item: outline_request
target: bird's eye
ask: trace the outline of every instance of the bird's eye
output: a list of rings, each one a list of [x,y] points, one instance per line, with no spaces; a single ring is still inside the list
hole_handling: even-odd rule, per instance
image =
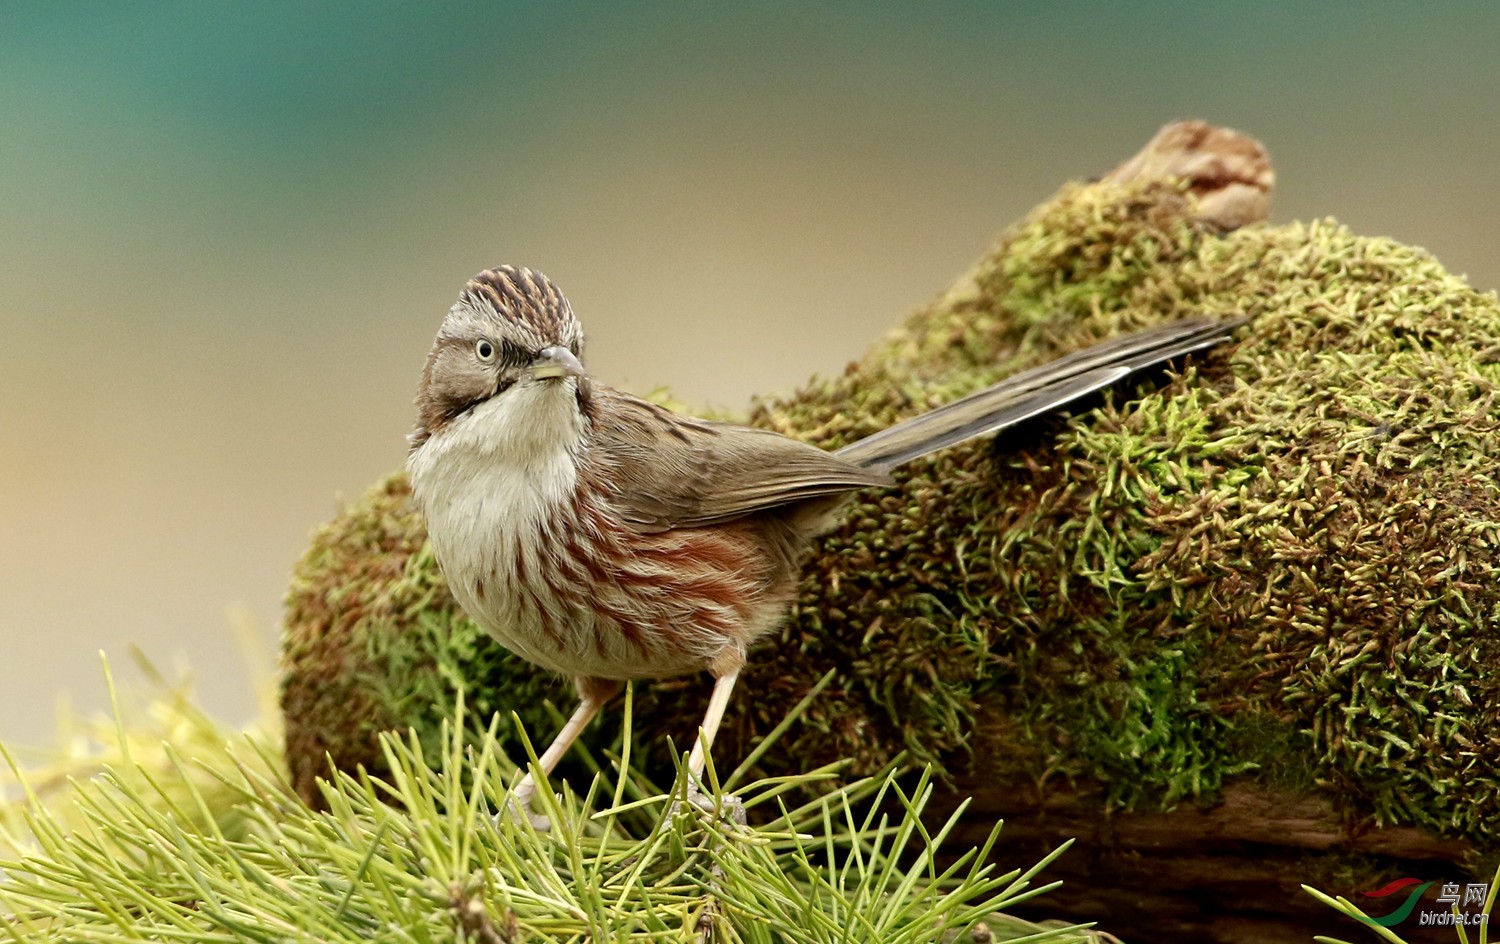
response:
[[[488,339],[480,339],[475,346],[475,352],[478,359],[484,362],[488,362],[494,359],[496,352],[494,345]]]

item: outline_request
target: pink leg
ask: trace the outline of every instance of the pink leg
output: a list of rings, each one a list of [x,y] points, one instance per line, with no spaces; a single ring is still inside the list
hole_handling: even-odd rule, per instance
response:
[[[539,765],[544,775],[549,775],[578,737],[607,701],[619,691],[622,685],[617,681],[589,678],[579,678],[574,681],[582,700],[576,710],[539,759]],[[536,790],[536,784],[529,770],[517,786],[510,801],[512,805],[523,810],[528,806]]]
[[[701,725],[701,733],[695,743],[689,759],[689,771],[694,779],[700,779],[706,763],[708,753],[711,748],[740,671],[740,666],[736,667],[717,678],[710,700]]]

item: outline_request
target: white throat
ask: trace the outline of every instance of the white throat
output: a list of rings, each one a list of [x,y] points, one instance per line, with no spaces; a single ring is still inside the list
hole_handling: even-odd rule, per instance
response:
[[[542,546],[544,524],[559,504],[572,501],[577,479],[577,461],[583,446],[584,422],[576,398],[577,380],[567,378],[557,381],[524,381],[474,408],[432,436],[408,456],[407,466],[416,500],[424,513],[435,554],[459,603],[484,628],[520,654],[548,664],[511,627],[525,621],[514,592],[518,560],[529,564]]]
[[[582,446],[584,428],[576,397],[576,381],[570,378],[560,381],[525,381],[473,408],[430,437],[408,456],[407,464],[415,495],[429,519],[429,530],[443,531],[449,505],[496,502],[524,518],[570,495],[576,482],[576,461]]]

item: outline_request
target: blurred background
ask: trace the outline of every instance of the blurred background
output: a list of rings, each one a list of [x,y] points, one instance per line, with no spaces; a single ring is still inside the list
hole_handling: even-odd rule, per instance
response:
[[[263,653],[273,650],[285,577],[313,527],[402,459],[417,375],[434,330],[469,274],[501,260],[543,269],[566,289],[589,332],[591,368],[606,381],[643,391],[666,385],[687,402],[726,408],[840,368],[897,318],[945,287],[1001,229],[1068,179],[1106,171],[1173,117],[1199,117],[1259,136],[1279,173],[1272,221],[1335,215],[1360,231],[1423,245],[1484,290],[1500,284],[1497,176],[1500,10],[1476,3],[1435,6],[1003,4],[696,5],[512,3],[96,3],[0,5],[0,741],[48,743],[59,692],[87,711],[107,702],[97,650],[121,667],[134,643],[165,668],[190,664],[211,709],[233,720],[252,713],[251,688],[234,625],[249,625]]]

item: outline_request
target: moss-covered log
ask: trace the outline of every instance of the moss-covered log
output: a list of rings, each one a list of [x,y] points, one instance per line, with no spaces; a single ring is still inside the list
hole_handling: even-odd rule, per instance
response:
[[[819,544],[785,630],[755,651],[717,753],[731,759],[832,668],[838,678],[767,770],[851,757],[867,773],[901,752],[942,767],[956,792],[976,794],[975,823],[1000,813],[1042,845],[1079,833],[1088,840],[1059,863],[1055,874],[1076,876],[1076,912],[1135,939],[1306,940],[1298,881],[1346,894],[1401,873],[1457,880],[1500,846],[1500,497],[1496,484],[1500,306],[1417,249],[1324,222],[1234,227],[1261,216],[1271,173],[1253,142],[1198,126],[1177,126],[1102,181],[1068,186],[1009,231],[966,277],[837,376],[753,405],[748,420],[832,448],[1111,333],[1186,315],[1252,316],[1233,344],[1103,397],[1093,409],[948,451],[900,470],[898,487],[861,496],[843,528]],[[407,724],[432,733],[462,686],[479,715],[510,709],[545,730],[544,698],[568,702],[568,690],[479,634],[448,597],[398,473],[352,504],[316,535],[288,594],[284,696],[290,765],[305,795],[327,762],[375,765],[374,733]],[[640,701],[650,743],[686,742],[708,692],[704,678],[645,685]]]

